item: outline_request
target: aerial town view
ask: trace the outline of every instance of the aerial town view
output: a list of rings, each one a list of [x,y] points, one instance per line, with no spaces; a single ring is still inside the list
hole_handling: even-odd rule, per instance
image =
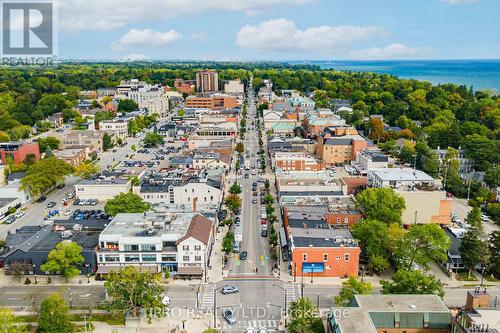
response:
[[[0,333],[422,333],[500,333],[500,37],[498,0],[98,0],[1,0],[0,37]]]

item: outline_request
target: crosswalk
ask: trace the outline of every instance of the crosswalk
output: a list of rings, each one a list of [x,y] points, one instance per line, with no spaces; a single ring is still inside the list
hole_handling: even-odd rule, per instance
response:
[[[296,287],[294,284],[286,283],[285,282],[284,287],[287,299],[287,307],[289,307],[291,302],[296,300]]]
[[[208,284],[206,286],[203,294],[201,303],[200,308],[205,308],[205,309],[209,308],[213,308],[214,303],[214,299],[215,285],[213,284]]]
[[[256,329],[261,328],[265,328],[270,332],[277,329],[278,327],[278,320],[267,320],[263,319],[265,320],[243,320],[237,321],[236,325],[231,325],[224,321],[223,323],[223,327],[225,330],[238,329],[243,329],[252,328]]]

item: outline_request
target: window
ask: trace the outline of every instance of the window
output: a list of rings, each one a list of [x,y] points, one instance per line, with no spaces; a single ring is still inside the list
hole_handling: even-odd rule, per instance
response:
[[[183,245],[183,251],[189,251],[189,245]]]
[[[349,222],[347,217],[345,217],[344,220],[344,224],[348,224]]]
[[[344,260],[346,261],[350,261],[349,260],[350,255],[349,254],[345,254],[344,256]]]
[[[336,256],[336,260],[341,260],[341,257],[340,256]]]
[[[155,251],[156,249],[156,248],[155,244],[142,244],[141,247],[142,251]]]
[[[306,262],[307,260],[307,254],[303,254],[303,262]]]
[[[139,245],[131,244],[125,244],[124,247],[124,251],[139,251]]]
[[[189,261],[190,259],[190,257],[188,256],[183,256],[183,261]]]
[[[323,261],[326,261],[324,262],[328,261],[328,254],[323,254]]]
[[[202,257],[200,256],[195,256],[195,261],[201,261],[202,259]]]
[[[195,245],[195,251],[200,251],[201,249],[201,245]]]
[[[125,261],[128,262],[139,262],[140,260],[139,255],[128,254],[126,255],[125,256]]]
[[[162,261],[165,262],[175,262],[176,260],[176,256],[173,254],[163,254],[162,257]]]
[[[339,216],[337,219],[337,224],[340,224],[341,220]]]
[[[117,255],[105,255],[104,260],[105,258],[105,262],[119,262],[119,256]]]
[[[176,246],[175,242],[169,241],[164,241],[162,244],[163,248],[170,247],[174,247]]]
[[[146,255],[142,255],[142,261],[147,262],[151,262],[156,261],[156,255],[152,254],[148,254]]]

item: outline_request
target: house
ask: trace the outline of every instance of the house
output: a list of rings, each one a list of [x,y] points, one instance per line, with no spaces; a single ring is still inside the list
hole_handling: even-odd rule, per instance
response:
[[[55,131],[54,133],[57,138],[62,142],[62,149],[73,147],[71,146],[85,146],[89,147],[90,151],[94,151],[98,153],[103,152],[103,139],[105,132],[109,135],[112,140],[115,138],[115,133],[113,132],[98,130],[66,130],[62,131]]]
[[[112,100],[104,105],[104,111],[106,111],[116,113],[118,110],[118,101],[114,100]]]
[[[465,228],[447,227],[444,230],[447,236],[450,238],[451,244],[450,248],[447,251],[447,262],[443,263],[445,268],[450,272],[457,272],[457,270],[461,270],[466,269],[462,261],[459,249],[462,241],[462,239],[467,231]]]
[[[457,158],[459,162],[460,168],[460,173],[468,173],[473,171],[474,167],[474,161],[465,157],[465,155],[464,157],[465,151],[459,147],[458,150],[458,154]],[[446,149],[441,149],[438,145],[437,149],[433,150],[436,154],[439,162],[439,166],[440,170],[441,171],[444,166],[445,160],[446,154],[447,156],[448,150]]]
[[[87,158],[86,148],[83,146],[81,146],[77,148],[65,148],[67,149],[53,151],[54,156],[58,158],[63,160],[73,166],[77,166],[85,161]]]
[[[8,181],[7,185],[0,187],[0,200],[4,200],[9,199],[7,200],[15,199],[19,200],[21,204],[24,204],[30,202],[32,198],[30,194],[26,191],[21,189],[21,185],[20,179],[16,179],[12,181]]]
[[[112,177],[104,177],[100,176],[100,177],[93,179],[82,179],[79,183],[74,185],[77,200],[78,199],[83,200],[92,199],[96,199],[100,201],[104,201],[112,199],[116,196],[122,193],[127,193],[131,188],[131,179],[123,179]]]
[[[34,157],[34,161],[39,161],[40,157],[38,142],[18,141],[20,142],[0,142],[0,164],[6,165],[8,158],[12,159],[13,163],[18,164],[24,162],[24,161],[28,155],[32,155]]]
[[[371,294],[367,295],[356,295],[355,294],[350,307],[332,307],[327,318],[327,333],[381,333],[385,332],[442,333],[449,333],[452,319],[451,312],[437,295],[421,295],[415,294],[409,295],[397,294],[393,295],[387,294]]]
[[[62,126],[64,122],[63,116],[62,113],[58,112],[60,113],[55,113],[47,117],[47,121],[51,124],[52,127],[57,128]]]
[[[271,110],[268,109],[263,111],[263,116],[264,122],[275,121],[280,120],[282,117],[282,112]]]
[[[312,280],[316,277],[333,277],[354,276],[358,275],[360,248],[353,238],[351,232],[347,229],[313,228],[304,225],[303,227],[286,229],[288,237],[287,242],[290,250],[291,266],[291,272],[294,277],[306,277]]]
[[[180,276],[202,276],[207,273],[207,268],[210,263],[210,257],[214,240],[214,223],[206,217],[200,214],[196,214],[191,220],[191,222],[184,236],[176,241],[178,258],[177,273]]]
[[[15,233],[6,235],[4,250],[0,255],[0,262],[4,265],[6,274],[14,274],[11,270],[13,263],[22,263],[26,265],[26,269],[25,274],[47,274],[40,268],[46,261],[49,253],[55,246],[61,242],[75,242],[83,248],[81,253],[84,258],[84,263],[78,267],[82,274],[89,274],[94,273],[97,269],[97,265],[95,251],[97,247],[99,234],[104,228],[109,221],[106,215],[106,219],[82,220],[55,220],[52,225],[41,226],[25,226],[17,229]]]

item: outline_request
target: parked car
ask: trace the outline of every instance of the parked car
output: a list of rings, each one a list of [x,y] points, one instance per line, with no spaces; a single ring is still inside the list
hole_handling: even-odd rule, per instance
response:
[[[37,199],[38,204],[39,203],[41,203],[45,201],[46,200],[46,196],[43,195],[41,196]]]
[[[56,206],[57,204],[58,203],[52,201],[47,204],[47,208],[52,208]]]
[[[240,251],[239,259],[242,260],[246,260],[248,254],[247,251],[242,251],[241,253]]]
[[[25,212],[21,210],[19,210],[19,212],[18,210],[14,216],[15,216],[15,220],[16,219],[20,218],[25,215]]]
[[[72,210],[69,209],[65,211],[64,215],[67,216],[71,215],[72,214]]]
[[[221,289],[221,293],[225,295],[229,294],[238,293],[239,291],[238,287],[237,287],[233,285],[224,285]]]
[[[11,224],[16,220],[16,216],[14,215],[12,215],[8,217],[5,221],[6,224]]]
[[[262,327],[258,329],[258,333],[266,333],[269,331],[265,328]]]
[[[170,297],[165,294],[164,295],[162,299],[162,304],[166,306],[168,306],[170,303]]]
[[[224,319],[228,322],[228,324],[232,325],[236,324],[236,318],[232,310],[230,309],[224,309],[223,311],[223,315]]]
[[[240,249],[240,244],[239,242],[235,242],[233,246],[233,253],[239,253]]]
[[[65,187],[65,183],[60,183],[62,184],[58,184],[56,187],[56,188],[61,189]]]
[[[252,204],[257,204],[257,198],[253,198],[252,200]]]

